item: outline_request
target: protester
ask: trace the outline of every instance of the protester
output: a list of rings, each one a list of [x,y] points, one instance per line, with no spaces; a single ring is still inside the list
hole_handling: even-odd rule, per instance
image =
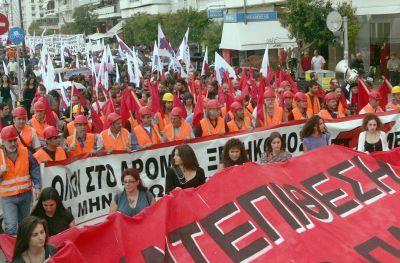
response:
[[[267,89],[264,93],[263,95],[264,101],[263,99],[263,104],[262,106],[264,107],[262,111],[263,115],[263,118],[267,118],[264,121],[258,118],[257,119],[258,108],[258,104],[257,107],[253,112],[253,117],[256,121],[255,122],[255,127],[268,127],[276,125],[281,124],[283,120],[283,109],[275,101],[276,97],[274,93],[271,89]]]
[[[46,221],[33,216],[29,216],[21,221],[21,223],[19,227],[15,245],[14,250],[12,262],[15,263],[48,263],[51,257],[57,252],[56,248],[48,243],[48,239],[49,235],[48,233]]]
[[[170,116],[171,123],[165,126],[165,141],[168,141],[187,140],[195,137],[194,136],[191,126],[182,118],[183,113],[181,108],[175,107],[171,110],[170,114],[171,118]]]
[[[345,114],[344,113],[339,111],[338,108],[338,100],[335,93],[333,92],[331,92],[325,95],[325,107],[322,109],[320,111],[318,115],[322,118],[326,120],[327,119],[331,119],[344,118],[345,116]]]
[[[284,140],[282,136],[279,132],[272,132],[268,138],[265,145],[264,152],[264,153],[261,158],[261,163],[282,162],[286,161],[292,158],[291,154],[285,151],[286,145]]]
[[[8,104],[4,102],[2,103],[0,103],[0,111],[2,112],[1,121],[1,127],[5,127],[13,124],[13,116],[12,116],[9,104]]]
[[[302,68],[304,72],[308,71],[312,69],[311,64],[311,57],[309,56],[309,52],[307,51],[306,50],[301,58],[300,63]]]
[[[236,101],[231,104],[230,109],[234,117],[230,120],[227,124],[226,130],[229,132],[242,131],[251,131],[253,128],[250,118],[246,116],[245,115],[244,109],[242,104],[241,103]]]
[[[327,130],[323,120],[319,115],[314,115],[305,123],[300,133],[300,136],[302,140],[303,146],[303,151],[306,152],[325,146],[330,145],[330,135]]]
[[[363,152],[370,153],[378,151],[388,151],[387,137],[385,132],[382,129],[383,125],[379,117],[374,114],[366,114],[363,120],[362,127],[364,131],[361,132],[359,136],[357,150]]]
[[[324,58],[324,57],[319,54],[318,50],[314,50],[314,56],[311,61],[313,71],[314,70],[323,70],[326,62]]]
[[[399,85],[400,83],[400,60],[395,52],[393,52],[390,54],[390,58],[387,62],[387,68],[389,73],[390,81],[392,85]]]
[[[121,192],[116,194],[111,202],[109,210],[110,214],[118,211],[126,215],[130,216],[134,216],[140,212],[145,208],[155,203],[155,200],[152,194],[144,187],[138,170],[134,168],[131,168],[124,170],[121,177],[121,181],[125,189]]]
[[[310,118],[313,114],[312,109],[308,107],[308,97],[302,92],[297,92],[294,97],[294,101],[296,102],[296,105],[292,111],[292,114],[287,118],[290,120],[302,120]]]
[[[363,75],[365,74],[365,70],[364,65],[363,56],[361,52],[358,52],[356,55],[355,59],[351,62],[350,67],[352,69],[353,69],[357,70],[358,74]]]
[[[43,189],[39,197],[38,201],[36,205],[32,210],[31,215],[45,220],[47,224],[48,228],[48,235],[51,236],[55,235],[75,225],[74,218],[70,211],[63,206],[62,200],[57,190],[51,187],[48,187]]]
[[[223,118],[219,116],[219,111],[221,107],[217,99],[211,99],[205,105],[206,109],[204,118],[200,121],[200,123],[196,129],[195,130],[195,137],[199,137],[218,134],[223,134],[226,132],[225,129],[225,123]]]
[[[392,101],[388,102],[388,104],[386,106],[386,110],[388,111],[392,110],[396,110],[400,109],[400,86],[394,86],[391,91],[392,93],[393,98]]]
[[[322,102],[318,96],[318,90],[320,89],[319,84],[315,81],[310,81],[310,84],[308,92],[306,93],[307,99],[308,108],[312,111],[313,114],[318,114],[321,109],[321,106]]]
[[[234,138],[228,140],[225,144],[222,152],[222,156],[221,163],[219,167],[220,169],[230,167],[236,165],[241,165],[247,162],[249,162],[249,159],[243,143],[243,142],[238,139]]]
[[[13,126],[6,126],[1,131],[1,139],[3,143],[3,149],[0,149],[3,153],[1,154],[0,163],[1,180],[0,181],[0,193],[5,229],[5,233],[11,235],[16,235],[18,223],[24,218],[29,215],[32,198],[32,184],[34,188],[33,192],[36,200],[42,186],[41,181],[39,165],[27,148],[23,147],[18,147],[18,134],[16,130]]]
[[[360,110],[359,114],[374,113],[376,113],[383,112],[382,108],[379,106],[380,102],[382,99],[382,97],[379,91],[372,90],[369,94],[369,103]]]
[[[136,150],[137,149],[150,147],[154,145],[162,142],[162,137],[159,130],[158,125],[152,123],[152,119],[151,114],[152,114],[150,106],[145,106],[147,107],[142,107],[139,111],[139,115],[142,123],[134,128],[132,135],[132,149]]]
[[[45,144],[44,133],[44,129],[49,126],[46,121],[46,117],[45,112],[46,108],[45,104],[41,101],[37,101],[34,105],[33,110],[34,108],[34,114],[30,120],[29,119],[28,125],[35,129],[42,146],[46,145]]]
[[[66,159],[67,157],[66,151],[60,146],[61,144],[61,139],[59,131],[53,126],[49,126],[44,129],[44,138],[46,141],[46,146],[43,147],[38,150],[34,153],[34,156],[39,164],[44,163],[50,161],[61,161]]]
[[[19,146],[23,146],[28,148],[31,153],[33,153],[33,152],[41,147],[40,141],[36,133],[35,129],[27,125],[27,117],[28,115],[26,110],[22,107],[17,107],[14,111],[13,113],[14,117],[14,126],[18,133],[18,135],[19,141],[18,139]]]
[[[206,180],[204,170],[200,167],[196,156],[192,148],[186,144],[176,146],[173,150],[172,153],[171,167],[168,170],[166,176],[166,184],[165,193],[168,194],[174,189],[183,189],[200,186],[200,185],[204,184]]]
[[[283,101],[283,108],[284,112],[283,117],[283,122],[287,122],[289,119],[293,109],[293,103],[294,95],[291,91],[287,90],[285,91],[284,92],[282,97]],[[290,89],[290,86],[289,87]]]
[[[0,94],[3,103],[7,103],[8,104],[11,109],[12,107],[12,100],[11,93],[15,91],[12,90],[12,84],[9,76],[8,75],[4,75],[1,77],[0,86]]]
[[[89,153],[94,153],[97,146],[97,139],[98,137],[94,134],[88,133],[87,126],[88,128],[88,121],[85,115],[78,115],[74,121],[74,130],[73,134],[67,137],[67,143],[70,157],[78,156],[79,155]]]
[[[23,105],[27,111],[31,111],[30,110],[32,106],[32,102],[34,98],[37,91],[38,85],[38,83],[36,77],[31,77],[27,79],[24,90],[23,91]]]
[[[109,125],[109,128],[102,131],[99,136],[97,142],[97,149],[98,151],[102,150],[106,151],[110,153],[114,150],[123,150],[130,151],[133,144],[133,140],[132,136],[129,131],[122,127],[122,120],[120,115],[114,112],[107,116],[107,121]]]

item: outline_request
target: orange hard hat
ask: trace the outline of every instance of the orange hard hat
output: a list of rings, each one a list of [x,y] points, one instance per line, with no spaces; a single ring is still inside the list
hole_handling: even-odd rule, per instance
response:
[[[46,108],[45,104],[41,101],[37,101],[34,105],[34,110],[39,111],[44,111]]]
[[[43,132],[44,139],[48,139],[54,137],[58,137],[60,133],[59,132],[57,128],[53,126],[49,126],[44,129],[44,134]]]
[[[140,108],[139,112],[140,116],[147,115],[151,115],[152,113],[151,108],[149,106],[145,106],[145,107]]]
[[[87,117],[84,115],[79,115],[75,117],[74,121],[74,125],[81,124],[87,124],[88,122]]]
[[[380,93],[380,92],[373,90],[369,93],[369,96],[371,99],[380,100],[382,99],[382,97]]]
[[[230,108],[232,112],[235,112],[239,109],[243,108],[242,104],[239,102],[236,101],[232,103]]]
[[[290,91],[286,91],[283,93],[283,97],[284,99],[289,98],[293,98],[294,96],[294,94]]]
[[[330,92],[326,94],[324,100],[325,98],[325,102],[328,102],[330,100],[338,100],[334,92]]]
[[[24,107],[18,107],[14,109],[13,115],[14,117],[18,117],[20,118],[27,117],[27,112]]]
[[[182,117],[182,109],[178,107],[174,107],[171,111],[171,115],[174,116],[178,116]]]
[[[217,109],[221,108],[221,107],[217,99],[212,99],[208,101],[206,105],[206,108],[209,109]]]
[[[297,92],[294,97],[295,101],[298,101],[296,102],[300,101],[307,102],[307,98],[306,94],[305,94],[302,92]]]
[[[121,116],[118,114],[114,112],[110,113],[107,117],[108,124],[109,123],[111,124],[118,120],[121,119]]]
[[[18,134],[17,131],[13,125],[11,125],[4,127],[1,131],[1,139],[4,140],[14,140],[18,138]]]
[[[266,98],[271,98],[275,99],[275,95],[273,91],[270,89],[268,89],[264,92],[263,97]]]

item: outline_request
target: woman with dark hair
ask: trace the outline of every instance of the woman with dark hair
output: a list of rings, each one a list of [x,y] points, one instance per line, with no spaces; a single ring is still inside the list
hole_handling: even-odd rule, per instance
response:
[[[261,159],[261,163],[282,162],[284,162],[292,158],[291,154],[285,151],[286,146],[284,140],[282,136],[279,132],[272,132],[268,138],[265,145],[264,154]]]
[[[122,174],[121,179],[124,189],[122,192],[116,194],[111,202],[110,207],[109,214],[113,213],[117,211],[129,216],[134,216],[147,207],[156,202],[152,194],[144,187],[140,177],[139,171],[134,168],[130,168],[125,170]]]
[[[362,152],[371,153],[377,151],[388,151],[387,137],[385,132],[381,130],[383,125],[379,117],[374,114],[366,114],[363,120],[362,127],[364,131],[360,133],[358,143],[357,150]]]
[[[307,152],[330,144],[330,135],[327,131],[326,127],[322,118],[318,115],[314,115],[305,123],[300,133],[301,138],[303,143],[303,152]]]
[[[62,202],[62,200],[57,190],[51,187],[48,187],[43,189],[40,195],[37,203],[35,207],[31,213],[31,215],[46,220],[48,226],[48,230],[49,236],[55,235],[75,225],[73,216],[70,211],[65,208]]]
[[[172,166],[168,170],[166,176],[166,188],[165,193],[169,194],[174,188],[183,189],[194,187],[197,187],[205,183],[205,179],[206,181],[204,170],[199,166],[197,158],[192,148],[189,145],[185,144],[183,145],[179,145],[174,148],[172,152]]]
[[[24,90],[23,91],[23,105],[28,112],[29,116],[27,117],[30,117],[29,110],[30,112],[32,102],[34,98],[37,91],[38,83],[36,77],[31,77],[27,79]]]
[[[33,216],[30,216],[23,219],[19,225],[18,230],[14,251],[12,263],[45,263],[49,262],[51,256],[52,256],[57,252],[56,248],[48,243],[48,233],[46,221]]]
[[[240,165],[246,162],[249,162],[248,156],[244,146],[243,142],[238,139],[234,138],[228,140],[224,146],[222,153],[222,158],[220,166],[221,169],[236,165]]]
[[[187,113],[187,117],[188,116],[193,113],[195,105],[194,98],[194,96],[189,92],[185,92],[183,96],[183,103],[185,107]]]
[[[2,98],[2,102],[7,103],[10,105],[10,109],[12,106],[12,101],[11,92],[13,92],[12,89],[11,85],[12,85],[10,77],[6,75],[4,75],[1,77],[0,86],[0,95]]]

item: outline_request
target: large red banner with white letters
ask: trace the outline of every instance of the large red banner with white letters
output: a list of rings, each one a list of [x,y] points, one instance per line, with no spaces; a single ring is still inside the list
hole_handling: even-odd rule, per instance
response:
[[[52,238],[51,242],[61,248],[53,258],[53,262],[248,262],[394,262],[400,260],[400,208],[398,210],[400,185],[400,168],[397,164],[400,156],[400,149],[371,156],[338,145],[312,151],[287,162],[265,165],[251,163],[226,169],[216,174],[204,185],[196,189],[176,190],[132,219],[118,213],[108,217],[105,222],[92,226],[71,229]]]

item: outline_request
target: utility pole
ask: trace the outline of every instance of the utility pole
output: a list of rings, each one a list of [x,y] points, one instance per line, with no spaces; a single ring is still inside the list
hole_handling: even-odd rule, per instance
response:
[[[21,1],[23,0],[18,0],[19,10],[20,22],[20,26],[23,31],[24,29],[23,17],[22,10],[22,6]],[[23,63],[25,63],[26,54],[25,37],[24,38],[22,42],[22,51],[21,56],[22,54]]]
[[[348,42],[348,20],[347,16],[345,16],[343,17],[344,27],[344,58],[347,63],[348,66],[349,64],[349,59]]]
[[[244,24],[247,24],[247,0],[244,0]]]

